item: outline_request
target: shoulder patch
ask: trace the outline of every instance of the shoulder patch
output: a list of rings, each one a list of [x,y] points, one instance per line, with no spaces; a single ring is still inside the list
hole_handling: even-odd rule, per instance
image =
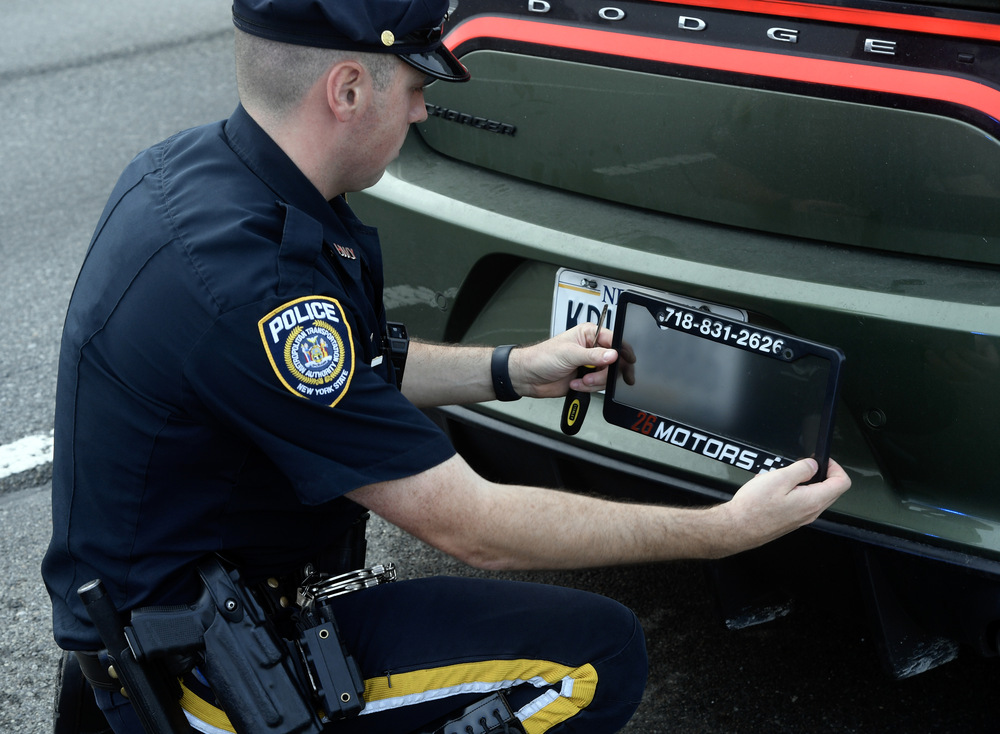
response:
[[[308,296],[285,303],[259,320],[259,331],[268,358],[279,380],[288,390],[297,395],[333,407],[346,394],[353,376],[355,361],[350,327],[339,302],[335,299],[323,296]]]

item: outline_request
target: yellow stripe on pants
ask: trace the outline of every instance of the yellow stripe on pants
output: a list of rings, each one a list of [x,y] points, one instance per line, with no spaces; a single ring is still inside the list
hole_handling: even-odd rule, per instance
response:
[[[458,664],[391,675],[367,680],[365,686],[365,707],[363,715],[463,694],[488,693],[509,688],[524,682],[540,688],[562,684],[558,695],[540,696],[538,708],[529,704],[520,710],[527,713],[522,722],[528,734],[542,734],[586,708],[593,701],[597,685],[597,671],[589,664],[574,668],[543,660],[519,659],[515,660],[495,660]]]

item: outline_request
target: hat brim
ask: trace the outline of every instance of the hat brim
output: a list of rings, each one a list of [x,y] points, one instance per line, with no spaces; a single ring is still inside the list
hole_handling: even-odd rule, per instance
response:
[[[409,53],[399,54],[399,58],[413,67],[433,78],[453,82],[465,82],[471,79],[471,73],[448,48],[442,44],[432,51],[417,53]]]

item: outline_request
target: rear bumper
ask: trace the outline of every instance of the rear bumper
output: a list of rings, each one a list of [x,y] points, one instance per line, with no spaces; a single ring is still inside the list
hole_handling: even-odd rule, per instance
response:
[[[953,659],[962,646],[984,657],[997,656],[1000,630],[1000,562],[945,544],[938,545],[888,529],[861,525],[854,519],[830,511],[810,526],[763,548],[709,565],[722,615],[729,627],[742,627],[782,616],[792,603],[797,578],[815,577],[808,565],[835,564],[850,579],[864,603],[884,666],[896,677],[908,677]],[[695,506],[727,500],[732,495],[725,485],[712,486],[699,477],[670,476],[637,460],[623,461],[608,453],[531,432],[474,408],[450,407],[428,411],[432,419],[447,432],[459,452],[482,475],[494,481],[545,486],[636,501]]]

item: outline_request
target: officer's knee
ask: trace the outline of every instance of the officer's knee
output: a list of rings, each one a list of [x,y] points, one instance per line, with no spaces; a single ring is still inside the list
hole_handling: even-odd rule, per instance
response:
[[[638,617],[628,608],[611,601],[618,609],[608,609],[609,617],[598,630],[597,634],[605,638],[606,654],[593,663],[598,679],[597,689],[592,703],[593,731],[616,732],[632,718],[642,699],[648,676],[648,661],[645,637]]]

